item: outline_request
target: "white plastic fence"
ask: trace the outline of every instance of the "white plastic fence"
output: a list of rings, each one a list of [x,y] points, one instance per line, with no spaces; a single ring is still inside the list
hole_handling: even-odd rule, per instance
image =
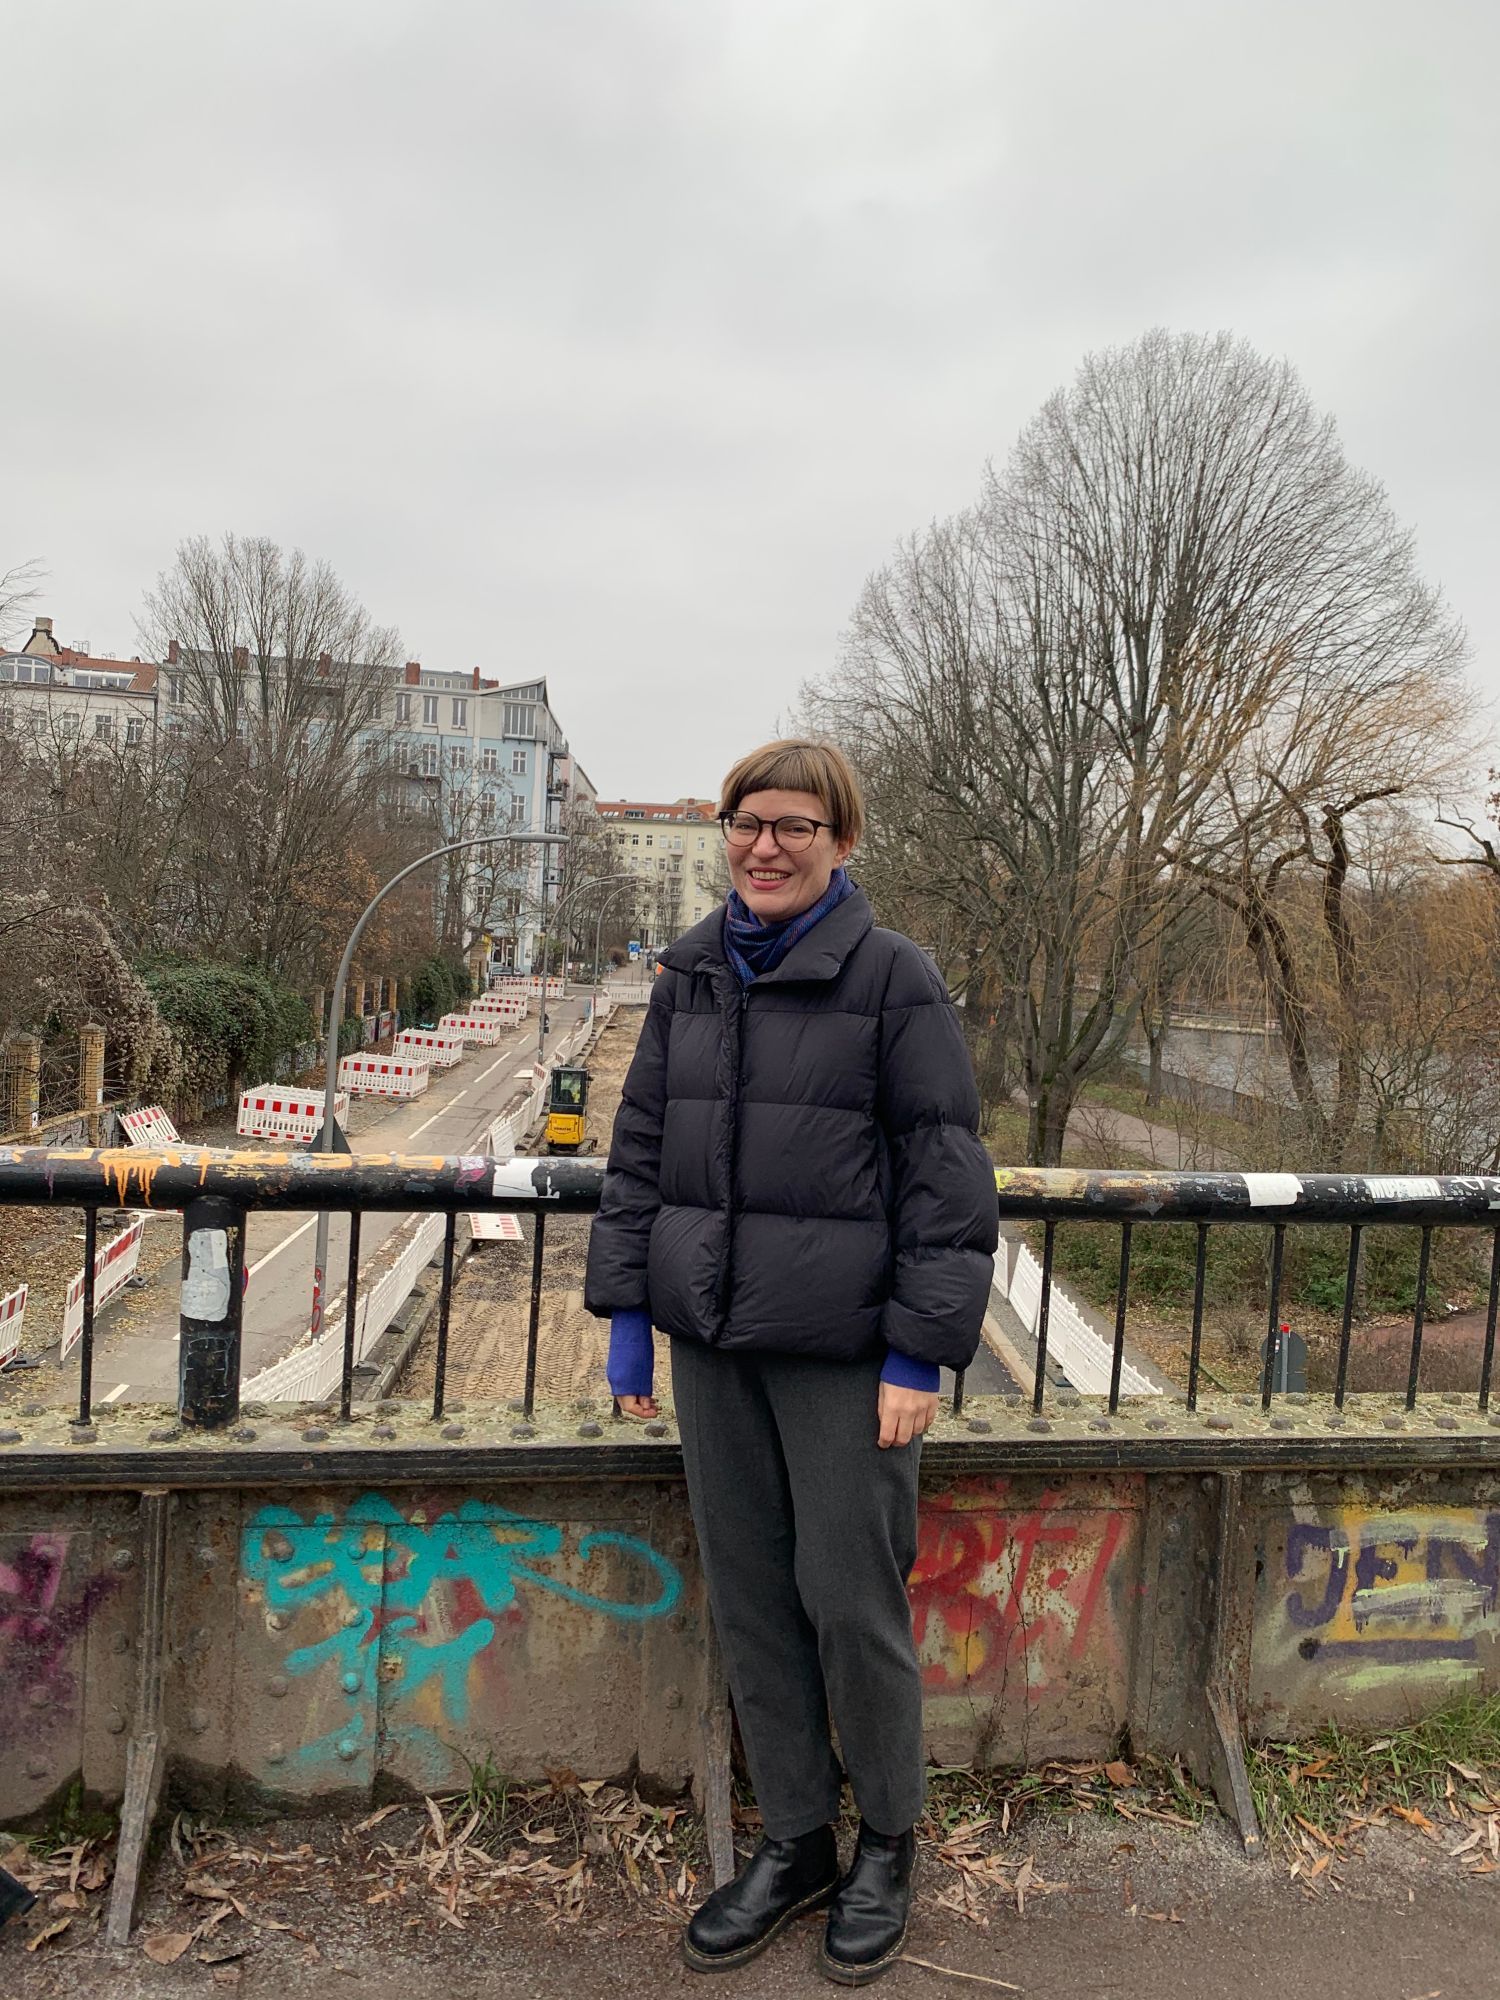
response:
[[[524,1020],[529,1012],[529,999],[523,992],[503,993],[492,991],[478,996],[468,1003],[467,1011],[475,1014],[496,1016],[504,1021],[513,1022]]]
[[[98,1249],[95,1256],[95,1315],[111,1300],[137,1269],[144,1225],[142,1216],[137,1215],[133,1221],[109,1242]],[[82,1336],[84,1271],[80,1271],[70,1283],[66,1298],[60,1360],[65,1359]]]
[[[443,1031],[413,1029],[404,1030],[397,1036],[392,1053],[399,1058],[427,1059],[431,1068],[449,1068],[461,1060],[465,1050],[463,1036]]]
[[[489,1014],[454,1012],[441,1016],[438,1025],[438,1032],[458,1036],[466,1043],[478,1046],[493,1046],[499,1043],[506,1025],[499,1017]]]
[[[411,1292],[420,1273],[442,1243],[446,1218],[441,1214],[414,1214],[407,1216],[378,1254],[383,1259],[391,1241],[401,1243],[394,1260],[361,1294],[356,1306],[355,1361],[363,1361]],[[271,1401],[322,1400],[340,1386],[345,1332],[345,1293],[331,1299],[325,1311],[323,1336],[295,1349],[242,1384],[242,1397]]]
[[[182,1145],[181,1137],[174,1123],[161,1106],[150,1106],[119,1114],[119,1123],[130,1145],[150,1149]]]
[[[314,1140],[323,1127],[324,1093],[290,1091],[268,1084],[245,1092],[240,1096],[236,1130],[241,1136],[286,1138],[303,1141]],[[335,1117],[341,1121],[347,1117],[349,1099],[347,1091],[335,1095]]]
[[[410,1099],[426,1091],[430,1078],[429,1064],[424,1057],[397,1058],[393,1056],[350,1055],[343,1058],[339,1065],[338,1086],[355,1093]]]
[[[24,1283],[0,1301],[0,1368],[3,1368],[19,1354],[28,1290],[28,1285]]]
[[[1090,1326],[1080,1309],[1053,1279],[1048,1324],[1048,1356],[1057,1362],[1075,1389],[1084,1394],[1101,1395],[1109,1392],[1112,1366],[1112,1345]],[[1042,1288],[1040,1266],[1027,1245],[1008,1246],[1002,1242],[995,1260],[997,1288],[1006,1296],[1025,1328],[1035,1339],[1039,1325]],[[1127,1362],[1122,1364],[1120,1388],[1122,1396],[1159,1396],[1160,1388]],[[1012,1249],[1013,1261],[1007,1277],[1007,1248]]]

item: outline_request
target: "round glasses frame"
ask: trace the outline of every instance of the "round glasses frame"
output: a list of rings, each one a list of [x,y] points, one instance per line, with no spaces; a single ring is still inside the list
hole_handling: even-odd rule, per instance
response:
[[[772,820],[763,820],[753,814],[735,811],[719,813],[718,819],[725,842],[734,848],[748,848],[754,845],[763,830],[769,828],[777,845],[787,852],[794,853],[805,851],[811,846],[819,829],[835,830],[833,823],[810,819],[802,814],[788,815]]]

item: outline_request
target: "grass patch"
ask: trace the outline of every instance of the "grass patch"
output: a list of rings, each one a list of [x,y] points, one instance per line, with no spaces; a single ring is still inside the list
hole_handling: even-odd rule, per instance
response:
[[[1300,1743],[1270,1743],[1251,1747],[1248,1760],[1251,1789],[1265,1838],[1283,1848],[1299,1844],[1299,1830],[1312,1829],[1334,1843],[1389,1814],[1424,1831],[1438,1813],[1450,1828],[1466,1814],[1500,1812],[1500,1695],[1463,1697],[1409,1726],[1367,1741],[1331,1725]]]
[[[1139,1305],[1191,1313],[1197,1244],[1194,1224],[1138,1224],[1132,1235],[1130,1298]],[[1299,1307],[1323,1311],[1341,1310],[1347,1271],[1348,1231],[1335,1226],[1308,1226],[1286,1230],[1281,1301],[1288,1314]],[[1270,1229],[1247,1225],[1223,1225],[1210,1230],[1205,1271],[1205,1304],[1208,1311],[1264,1306],[1269,1293]],[[1415,1304],[1421,1233],[1415,1228],[1385,1227],[1364,1232],[1362,1318],[1410,1314]],[[1096,1306],[1112,1305],[1118,1285],[1121,1236],[1117,1224],[1060,1224],[1054,1251],[1056,1275]],[[1429,1316],[1440,1319],[1446,1306],[1472,1304],[1487,1281],[1488,1241],[1480,1232],[1454,1229],[1434,1233],[1427,1295]],[[1034,1252],[1040,1260],[1043,1230],[1034,1224],[1026,1231]]]

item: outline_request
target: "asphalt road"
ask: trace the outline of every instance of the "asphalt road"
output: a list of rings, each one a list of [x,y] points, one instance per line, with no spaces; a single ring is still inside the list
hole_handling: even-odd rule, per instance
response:
[[[537,1026],[534,1016],[508,1032],[498,1047],[472,1050],[453,1069],[437,1072],[424,1095],[406,1104],[363,1099],[350,1108],[354,1151],[415,1151],[449,1155],[479,1150],[492,1121],[529,1078],[536,1051]],[[250,1216],[247,1233],[248,1286],[244,1303],[242,1373],[246,1379],[289,1351],[307,1329],[311,1301],[316,1215],[278,1212]],[[100,1318],[94,1376],[96,1402],[175,1402],[178,1382],[178,1333],[177,1265],[170,1261],[151,1281],[152,1298],[130,1315],[129,1327],[113,1326],[108,1312]],[[348,1219],[334,1215],[330,1232],[328,1296],[334,1298],[343,1290],[348,1260]],[[364,1218],[361,1231],[361,1272],[367,1271],[382,1242],[404,1219],[401,1214],[371,1213]],[[551,1003],[549,1049],[583,1016],[584,1001],[572,999]],[[172,1217],[148,1226],[161,1231],[177,1221]]]

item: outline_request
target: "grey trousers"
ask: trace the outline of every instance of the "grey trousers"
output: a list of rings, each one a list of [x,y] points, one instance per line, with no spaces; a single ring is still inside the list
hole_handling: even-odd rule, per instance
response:
[[[830,1741],[830,1710],[859,1812],[880,1833],[903,1833],[921,1813],[925,1788],[921,1688],[905,1582],[915,1559],[919,1441],[882,1452],[876,1443],[880,1357],[855,1363],[718,1350],[693,1340],[672,1340],[673,1389],[693,1517],[744,1746],[766,1832],[772,1838],[794,1838],[838,1816],[841,1772]]]

